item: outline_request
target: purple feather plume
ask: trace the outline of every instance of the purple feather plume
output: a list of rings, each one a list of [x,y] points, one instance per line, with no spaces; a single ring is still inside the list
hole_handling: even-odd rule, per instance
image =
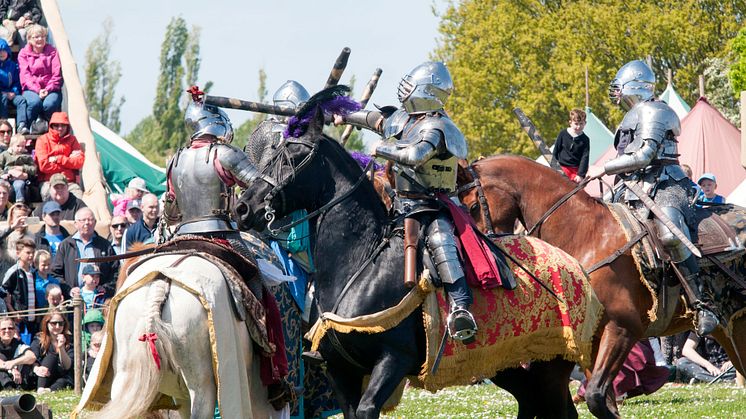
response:
[[[286,129],[283,133],[284,138],[292,137],[297,138],[301,137],[307,130],[319,107],[326,117],[334,114],[343,116],[359,110],[363,107],[359,103],[347,96],[339,95],[341,96],[335,96],[328,100],[321,101],[302,115],[297,115],[293,116],[288,120],[288,124]]]
[[[360,165],[360,167],[364,169],[368,165],[370,161],[375,159],[371,156],[357,151],[353,151],[349,153],[353,159]],[[374,161],[373,167],[376,172],[380,172],[384,170],[384,166]]]

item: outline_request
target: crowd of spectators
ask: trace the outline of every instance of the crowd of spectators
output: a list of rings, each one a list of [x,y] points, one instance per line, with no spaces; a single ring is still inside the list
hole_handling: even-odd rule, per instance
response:
[[[97,220],[92,210],[69,190],[72,182],[63,171],[49,175],[49,198],[44,202],[11,199],[14,189],[6,179],[0,179],[0,209],[8,227],[0,228],[0,242],[4,253],[0,265],[0,387],[33,390],[42,393],[68,387],[73,384],[73,327],[81,327],[83,356],[80,362],[87,376],[98,353],[102,340],[106,309],[114,291],[120,262],[82,263],[77,259],[108,256],[124,252],[135,242],[151,242],[161,213],[158,197],[148,192],[145,181],[140,178],[131,179],[124,195],[111,197],[116,212],[109,224],[109,237],[103,237],[96,232]],[[84,307],[84,319],[81,325],[72,324],[70,299],[80,296]],[[62,225],[63,220],[72,221],[73,230],[69,230]],[[40,224],[31,231],[29,222]]]

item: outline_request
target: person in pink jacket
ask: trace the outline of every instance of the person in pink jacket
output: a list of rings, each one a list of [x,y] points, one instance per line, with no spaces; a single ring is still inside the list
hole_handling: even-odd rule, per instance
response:
[[[27,29],[27,45],[19,51],[18,60],[20,71],[20,79],[22,90],[22,94],[27,103],[27,120],[31,121],[32,127],[18,126],[17,133],[25,134],[30,130],[32,134],[40,134],[46,132],[48,127],[48,122],[52,114],[61,110],[62,96],[61,90],[63,82],[60,60],[56,49],[47,43],[47,29],[41,25],[35,24]]]

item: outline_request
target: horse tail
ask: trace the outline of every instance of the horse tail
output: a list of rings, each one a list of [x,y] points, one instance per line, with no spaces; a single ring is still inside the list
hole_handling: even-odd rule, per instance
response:
[[[157,395],[163,374],[161,369],[168,368],[175,372],[177,366],[174,361],[171,329],[161,320],[161,312],[163,304],[168,297],[170,284],[162,279],[156,278],[150,285],[147,294],[144,317],[139,320],[131,336],[132,341],[127,343],[126,355],[122,368],[118,368],[112,387],[112,399],[93,417],[100,418],[131,418],[144,416]]]

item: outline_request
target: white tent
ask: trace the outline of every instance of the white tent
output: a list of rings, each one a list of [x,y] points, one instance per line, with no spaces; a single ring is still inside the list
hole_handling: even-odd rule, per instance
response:
[[[673,85],[669,83],[663,93],[659,97],[659,99],[667,103],[675,112],[681,121],[689,112],[690,112],[691,108],[678,94],[673,87]]]

